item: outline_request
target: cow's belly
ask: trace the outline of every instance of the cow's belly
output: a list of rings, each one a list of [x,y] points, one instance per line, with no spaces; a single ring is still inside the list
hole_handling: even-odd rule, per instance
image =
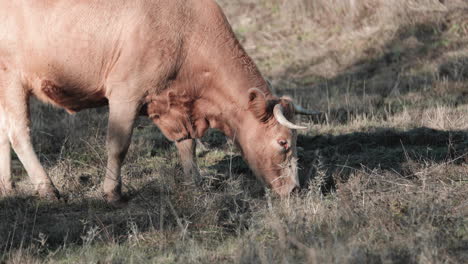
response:
[[[54,105],[66,109],[70,114],[84,109],[98,107],[107,105],[108,101],[105,95],[104,89],[98,89],[90,90],[77,86],[62,86],[51,80],[44,79],[46,80],[41,80],[33,87],[32,92],[37,98],[44,102],[53,104]]]

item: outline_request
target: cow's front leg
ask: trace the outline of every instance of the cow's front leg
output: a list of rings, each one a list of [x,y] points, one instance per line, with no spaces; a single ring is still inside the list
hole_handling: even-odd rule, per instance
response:
[[[59,198],[59,193],[46,173],[39,160],[34,150],[31,142],[29,124],[30,124],[29,115],[28,93],[18,80],[14,80],[9,83],[2,92],[7,94],[8,96],[1,95],[2,99],[8,98],[8,100],[2,100],[2,118],[5,125],[10,143],[26,170],[39,195],[44,198]],[[2,136],[0,143],[0,157],[2,161],[0,163],[3,182],[9,189],[11,185],[10,172],[10,151],[8,145],[5,140],[5,136]]]
[[[192,179],[194,183],[198,186],[201,184],[201,178],[196,161],[196,140],[192,139],[186,139],[179,142],[176,142],[176,144],[179,154],[185,177],[188,179]]]
[[[121,187],[121,167],[128,149],[131,139],[133,129],[133,125],[138,111],[138,104],[133,102],[129,103],[116,102],[109,100],[109,118],[107,140],[107,149],[108,157],[106,173],[103,185],[104,197],[110,203],[116,206],[120,206],[125,202],[122,198]]]

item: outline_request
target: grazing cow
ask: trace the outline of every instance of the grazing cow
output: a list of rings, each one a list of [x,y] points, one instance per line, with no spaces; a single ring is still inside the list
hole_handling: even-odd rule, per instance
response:
[[[0,0],[0,188],[5,193],[13,190],[10,167],[10,142],[41,197],[58,197],[58,193],[34,152],[29,133],[28,98],[33,95],[43,101],[63,108],[72,113],[83,109],[109,105],[109,115],[107,143],[108,158],[103,190],[107,202],[118,204],[121,200],[121,167],[130,142],[134,120],[142,112],[150,117],[168,139],[174,141],[178,149],[185,174],[198,182],[200,178],[195,161],[195,139],[201,137],[209,127],[219,129],[236,142],[254,174],[280,195],[286,195],[298,185],[296,161],[296,129],[305,128],[292,124],[294,112],[298,110],[288,98],[279,98],[272,95],[267,84],[252,61],[238,42],[218,5],[212,0],[115,0],[111,1],[89,0]]]

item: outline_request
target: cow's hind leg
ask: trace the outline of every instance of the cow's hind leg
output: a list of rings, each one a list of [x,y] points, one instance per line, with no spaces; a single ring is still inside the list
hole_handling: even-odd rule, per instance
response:
[[[103,185],[104,197],[109,203],[119,207],[126,202],[122,199],[121,186],[121,167],[127,152],[131,139],[133,128],[133,124],[138,112],[139,103],[133,102],[121,102],[109,100],[109,118],[107,140],[107,147],[108,157],[106,174]]]
[[[177,148],[179,153],[185,177],[188,179],[192,179],[194,183],[198,186],[201,184],[201,178],[196,161],[196,140],[192,139],[187,139],[176,143]]]
[[[46,173],[34,151],[29,133],[30,129],[28,93],[19,80],[13,80],[5,86],[0,97],[1,98],[2,112],[6,131],[11,145],[25,168],[36,190],[41,197],[46,198],[59,198],[59,193]],[[9,173],[10,169],[10,153],[4,135],[0,140],[0,149],[1,167],[2,178],[7,180],[7,186],[11,184]]]
[[[7,132],[5,129],[5,124],[4,120],[5,114],[0,110],[0,194],[10,194],[13,190],[13,183],[11,177],[11,154],[10,145]]]

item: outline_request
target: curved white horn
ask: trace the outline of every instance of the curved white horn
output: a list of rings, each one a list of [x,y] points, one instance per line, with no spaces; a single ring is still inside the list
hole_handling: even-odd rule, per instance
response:
[[[305,109],[301,106],[299,105],[293,104],[293,106],[295,110],[296,114],[313,115],[319,115],[323,113],[319,111],[317,111]]]
[[[307,127],[301,126],[296,125],[291,122],[284,116],[283,112],[283,108],[280,104],[276,104],[273,110],[273,112],[274,116],[279,123],[284,126],[291,129],[307,129]]]

